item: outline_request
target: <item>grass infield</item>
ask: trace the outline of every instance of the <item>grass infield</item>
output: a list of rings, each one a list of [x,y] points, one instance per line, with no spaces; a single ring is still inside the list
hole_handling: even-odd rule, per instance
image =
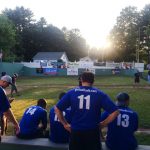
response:
[[[60,92],[67,91],[72,88],[78,85],[78,78],[77,76],[73,77],[49,77],[47,76],[43,77],[19,77],[17,81],[17,86],[19,91],[21,95],[16,97],[14,93],[15,100],[12,104],[12,109],[18,121],[19,121],[25,109],[30,106],[36,104],[37,99],[41,98],[45,98],[46,99],[48,104],[47,109],[48,113],[50,108],[54,105],[55,105],[58,100],[58,96]],[[150,86],[145,80],[141,79],[139,85],[134,85],[134,77],[114,76],[100,76],[95,78],[95,81],[94,86],[100,89],[106,93],[111,97],[111,99],[115,101],[115,98],[116,94],[122,91],[127,92],[129,93],[131,101],[130,103],[130,107],[134,109],[139,115],[139,127],[142,128],[150,128],[150,113],[149,109],[150,103],[149,96],[150,98]],[[139,134],[137,135],[136,135],[141,145],[146,143],[146,144],[150,145],[150,139],[147,135]],[[8,134],[13,134],[12,130],[10,125],[9,128]],[[8,92],[9,94],[9,89]],[[146,139],[144,140],[141,139]]]

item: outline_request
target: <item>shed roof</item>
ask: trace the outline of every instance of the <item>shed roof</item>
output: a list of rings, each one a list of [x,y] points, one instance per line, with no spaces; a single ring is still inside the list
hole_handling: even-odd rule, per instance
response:
[[[57,60],[61,58],[63,54],[67,55],[66,54],[65,52],[39,52],[32,58],[35,60]],[[67,57],[67,56],[66,55],[66,57]]]

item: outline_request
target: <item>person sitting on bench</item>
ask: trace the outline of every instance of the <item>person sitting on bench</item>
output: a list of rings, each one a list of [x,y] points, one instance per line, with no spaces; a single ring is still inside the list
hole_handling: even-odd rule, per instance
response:
[[[69,143],[69,140],[70,134],[63,126],[58,119],[57,115],[55,113],[55,106],[53,106],[50,110],[49,116],[50,122],[50,131],[49,138],[52,142],[59,143]],[[71,109],[68,109],[64,111],[63,114],[66,118],[69,123],[71,119]],[[63,92],[61,94],[60,92],[59,99],[59,100],[67,93]]]
[[[47,104],[45,99],[39,99],[36,106],[32,106],[26,109],[22,118],[20,122],[20,133],[18,134],[17,135],[18,138],[27,139],[40,138],[45,137],[45,131],[47,127],[47,117],[46,104]]]

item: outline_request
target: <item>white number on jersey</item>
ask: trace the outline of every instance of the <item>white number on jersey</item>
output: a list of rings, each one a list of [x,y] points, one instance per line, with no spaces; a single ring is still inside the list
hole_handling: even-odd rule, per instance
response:
[[[117,118],[117,126],[128,127],[129,125],[129,116],[126,114],[119,114]]]
[[[37,108],[29,108],[27,112],[25,113],[28,114],[33,115],[35,113],[36,109]]]
[[[90,95],[89,95],[85,97],[83,96],[85,95],[80,95],[79,97],[78,95],[79,103],[79,109],[83,109],[84,99],[86,100],[86,107],[85,105],[86,109],[88,109],[89,111],[90,107]]]
[[[58,121],[59,122],[58,116],[55,114],[54,119],[54,121]],[[65,112],[63,112],[63,116],[65,116]]]

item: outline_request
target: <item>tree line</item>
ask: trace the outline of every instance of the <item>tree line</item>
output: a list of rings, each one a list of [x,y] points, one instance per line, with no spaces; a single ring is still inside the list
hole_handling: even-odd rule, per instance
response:
[[[89,55],[100,60],[101,51],[97,48],[90,48],[86,42],[85,38],[81,36],[80,30],[76,28],[69,30],[65,27],[61,29],[51,24],[48,24],[45,18],[41,17],[38,21],[34,19],[34,15],[32,11],[23,7],[17,7],[14,9],[4,9],[0,15],[0,47],[3,51],[3,60],[12,62],[13,61],[31,61],[34,55],[38,52],[44,51],[48,52],[61,51],[66,51],[67,55],[71,61],[77,60],[82,57]],[[108,37],[111,42],[111,47],[105,49],[103,53],[103,60],[124,61],[138,61],[148,63],[150,60],[150,4],[147,4],[142,10],[138,11],[136,7],[132,6],[125,7],[120,13],[120,14],[116,19],[116,23],[113,27]]]
[[[38,52],[46,51],[47,52],[62,51],[60,52],[65,51],[67,54],[70,60],[76,60],[86,55],[87,53],[87,46],[86,41],[82,36],[80,33],[79,29],[73,29],[69,30],[65,27],[64,26],[61,30],[55,26],[46,22],[45,18],[41,17],[39,21],[35,21],[37,20],[33,19],[34,16],[33,13],[30,9],[26,9],[23,7],[16,7],[14,10],[10,9],[5,9],[0,16],[0,47],[3,51],[3,60],[8,61],[31,61],[34,55]]]

